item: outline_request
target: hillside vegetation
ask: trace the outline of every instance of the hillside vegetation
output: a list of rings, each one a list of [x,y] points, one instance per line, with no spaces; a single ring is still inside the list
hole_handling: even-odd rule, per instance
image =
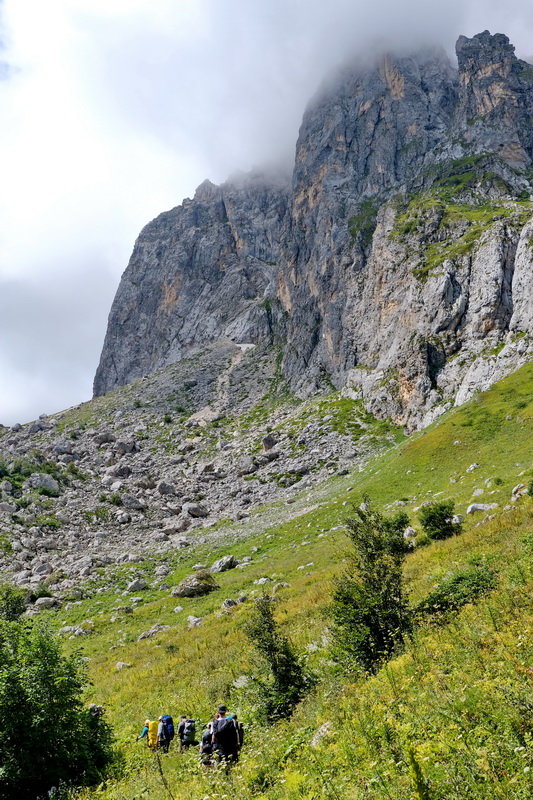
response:
[[[308,510],[230,547],[236,557],[252,556],[246,566],[216,575],[220,589],[202,598],[178,600],[184,609],[175,613],[177,600],[164,590],[148,590],[131,614],[128,598],[107,590],[49,615],[52,626],[81,625],[93,630],[82,642],[92,682],[86,699],[105,704],[127,766],[122,776],[80,796],[110,800],[228,797],[251,798],[471,800],[491,798],[525,800],[532,794],[533,682],[533,568],[533,500],[527,495],[511,503],[512,487],[532,481],[533,365],[529,365],[445,417],[428,430],[392,447],[361,472],[339,477],[308,493]],[[400,654],[373,676],[342,677],[329,651],[328,614],[333,577],[339,574],[348,544],[342,526],[351,508],[366,495],[385,513],[406,511],[414,528],[420,531],[417,510],[427,501],[452,499],[462,515],[470,503],[498,504],[493,510],[466,515],[463,534],[444,541],[420,543],[406,559],[405,573],[411,606],[417,605],[442,582],[473,567],[495,573],[494,589],[446,617],[424,618]],[[256,668],[255,656],[243,630],[253,598],[277,583],[290,584],[277,590],[276,618],[319,679],[315,691],[302,702],[290,721],[267,727],[258,725],[249,678]],[[247,737],[241,761],[227,778],[221,770],[203,773],[196,752],[161,756],[164,784],[154,755],[134,739],[146,717],[187,713],[205,724],[220,702],[226,702],[244,721]],[[227,552],[207,544],[175,557],[167,584],[177,584],[200,561],[207,564]],[[168,626],[152,638],[137,641],[140,634],[157,623]],[[222,601],[245,594],[247,600],[220,614]],[[202,617],[201,625],[187,629],[188,615]],[[77,647],[80,640],[67,640],[67,646]],[[268,577],[263,588],[253,582]]]

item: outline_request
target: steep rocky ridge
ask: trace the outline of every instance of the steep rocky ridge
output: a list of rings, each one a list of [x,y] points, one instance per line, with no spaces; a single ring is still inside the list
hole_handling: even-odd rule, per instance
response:
[[[408,57],[383,56],[372,66],[351,65],[319,92],[305,113],[296,149],[295,167],[290,181],[256,174],[217,186],[204,182],[193,199],[155,219],[140,235],[114,301],[94,388],[97,396],[187,356],[191,349],[220,339],[282,348],[281,374],[299,396],[308,396],[328,382],[363,401],[370,411],[414,428],[424,424],[452,403],[462,401],[527,360],[531,352],[532,229],[531,168],[533,157],[533,66],[517,59],[506,36],[485,32],[470,39],[461,36],[457,44],[458,70],[442,52],[428,51]]]

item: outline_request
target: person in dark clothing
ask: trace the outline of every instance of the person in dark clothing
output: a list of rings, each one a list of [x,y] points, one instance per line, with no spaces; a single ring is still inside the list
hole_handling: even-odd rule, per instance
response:
[[[212,765],[212,760],[214,749],[212,730],[213,723],[216,718],[216,717],[206,725],[202,734],[200,745],[200,761],[207,771]]]
[[[242,748],[244,741],[244,728],[242,723],[238,719],[237,714],[233,714],[228,716],[230,717],[228,718],[233,719],[237,732],[238,746],[239,753]]]
[[[164,723],[162,715],[158,720],[157,741],[157,745],[164,753],[168,753],[171,741],[168,736]]]
[[[178,734],[180,741],[180,753],[192,746],[198,745],[195,733],[196,732],[195,721],[185,715],[181,715],[180,722],[178,728]]]
[[[224,761],[226,766],[226,771],[228,771],[230,766],[238,760],[238,735],[237,728],[233,719],[226,717],[227,707],[223,705],[218,708],[218,717],[213,724],[212,743],[216,748],[216,752],[220,761]]]

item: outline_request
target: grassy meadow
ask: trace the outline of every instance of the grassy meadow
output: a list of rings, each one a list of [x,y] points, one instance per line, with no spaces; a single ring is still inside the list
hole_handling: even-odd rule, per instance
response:
[[[130,596],[104,591],[47,617],[53,627],[75,624],[93,628],[89,636],[65,641],[68,648],[80,647],[87,660],[90,682],[86,700],[104,704],[122,756],[121,772],[102,785],[78,795],[86,800],[249,798],[300,800],[529,800],[533,794],[533,500],[529,495],[511,503],[512,487],[533,479],[533,365],[528,365],[459,409],[451,410],[428,430],[395,444],[363,471],[332,478],[326,486],[306,490],[304,512],[295,517],[292,505],[284,522],[229,546],[204,545],[165,559],[173,569],[166,582],[175,586],[197,562],[208,564],[228,552],[253,558],[247,565],[216,576],[220,589],[201,599],[176,599],[166,590],[147,590],[132,612]],[[472,563],[496,572],[495,590],[442,621],[428,620],[417,627],[405,650],[374,675],[346,678],[339,674],[328,649],[328,610],[333,578],[340,573],[348,544],[341,526],[352,508],[365,494],[384,513],[407,511],[414,528],[419,529],[417,511],[424,502],[452,499],[463,516],[469,503],[498,503],[494,510],[466,516],[462,535],[416,547],[406,560],[405,577],[413,607],[441,581]],[[254,598],[264,589],[254,581],[267,577],[266,590],[281,581],[290,585],[277,591],[277,619],[319,679],[314,693],[303,701],[289,721],[265,728],[257,723],[249,680],[259,665],[242,629]],[[136,737],[146,717],[185,713],[205,724],[222,701],[238,713],[246,728],[246,742],[241,761],[227,777],[222,770],[203,771],[196,752],[155,756]],[[170,626],[152,638],[138,641],[139,634],[157,623]],[[223,613],[222,600],[242,595],[248,599]],[[188,630],[187,616],[203,617],[201,625]],[[118,661],[130,666],[117,670]],[[311,744],[318,730],[324,734]]]

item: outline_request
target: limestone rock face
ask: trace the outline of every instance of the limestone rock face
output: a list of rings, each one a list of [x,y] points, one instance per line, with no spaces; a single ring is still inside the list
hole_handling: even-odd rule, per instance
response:
[[[524,363],[531,353],[532,227],[533,207],[529,177],[533,159],[533,66],[517,59],[507,37],[484,32],[470,39],[461,36],[457,44],[457,69],[442,51],[428,50],[411,56],[378,58],[373,67],[351,64],[320,90],[306,110],[298,138],[293,175],[286,178],[254,174],[216,186],[206,181],[191,200],[157,218],[142,231],[115,298],[94,389],[96,396],[193,354],[208,343],[233,343],[241,348],[274,346],[282,351],[281,372],[294,392],[306,397],[327,382],[362,399],[369,410],[412,428],[426,424],[452,403],[458,403]]]

